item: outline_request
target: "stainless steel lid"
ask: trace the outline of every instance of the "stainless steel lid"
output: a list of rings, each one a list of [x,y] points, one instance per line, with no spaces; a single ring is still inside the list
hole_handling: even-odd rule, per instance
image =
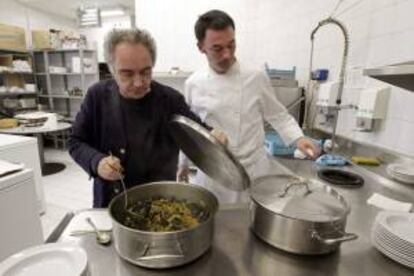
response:
[[[202,126],[190,119],[182,116],[176,115],[171,122],[171,133],[180,148],[193,163],[206,174],[222,185],[232,190],[239,191],[247,189],[250,185],[250,180],[248,175],[243,167],[227,148],[223,145]]]
[[[253,184],[251,190],[252,199],[261,206],[275,213],[291,218],[315,222],[325,222],[339,220],[348,214],[350,209],[343,197],[338,194],[335,190],[330,187],[318,182],[291,175],[272,175],[257,179]]]

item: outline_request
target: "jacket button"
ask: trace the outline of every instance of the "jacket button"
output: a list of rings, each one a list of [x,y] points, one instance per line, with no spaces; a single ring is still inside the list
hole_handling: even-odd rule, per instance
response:
[[[125,152],[126,152],[124,148],[121,148],[120,151],[121,154],[125,154]]]

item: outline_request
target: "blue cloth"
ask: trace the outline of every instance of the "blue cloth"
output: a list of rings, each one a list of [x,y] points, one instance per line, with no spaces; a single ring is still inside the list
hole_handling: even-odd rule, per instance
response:
[[[265,135],[265,147],[267,151],[270,155],[281,156],[292,156],[297,148],[295,142],[290,145],[286,145],[283,141],[279,134],[275,131],[267,131]],[[324,141],[320,140],[311,139],[314,144],[317,145],[322,148],[323,142]]]
[[[344,157],[337,155],[327,154],[323,154],[325,155],[322,155],[315,161],[317,165],[326,166],[344,166],[348,164],[348,162]]]

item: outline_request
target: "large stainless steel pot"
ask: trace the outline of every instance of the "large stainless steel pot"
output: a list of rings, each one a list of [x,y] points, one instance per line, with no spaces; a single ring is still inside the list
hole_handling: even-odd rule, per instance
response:
[[[288,175],[273,175],[257,179],[251,189],[251,203],[250,207],[251,217],[251,229],[258,237],[273,246],[292,253],[311,255],[323,254],[335,251],[342,242],[348,241],[358,238],[355,234],[345,233],[346,218],[351,210],[345,199],[332,188],[321,183],[311,181]]]
[[[194,260],[199,257],[209,249],[212,241],[214,230],[214,216],[218,208],[218,202],[214,194],[203,188],[195,185],[172,182],[154,182],[132,188],[127,191],[128,201],[142,200],[159,197],[172,198],[198,203],[201,202],[209,212],[209,217],[195,228],[181,231],[169,232],[152,232],[142,231],[126,227],[123,223],[126,213],[124,206],[124,195],[120,194],[112,200],[109,206],[109,211],[113,224],[113,237],[116,250],[122,258],[134,264],[145,267],[152,268],[169,268],[185,264]]]

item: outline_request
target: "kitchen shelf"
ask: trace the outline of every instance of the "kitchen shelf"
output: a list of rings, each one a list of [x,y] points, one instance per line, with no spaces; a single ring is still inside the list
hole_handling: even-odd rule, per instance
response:
[[[78,76],[82,76],[82,74],[83,73],[73,73],[67,72],[69,73],[50,73],[50,75],[55,75],[55,76],[59,75],[63,76],[67,75]],[[84,73],[83,75],[93,75],[97,74],[96,72],[93,72],[89,73]]]
[[[82,76],[82,74],[83,73],[49,73],[49,75],[54,76]],[[86,72],[88,73],[84,73],[83,75],[96,75],[99,73],[95,72]],[[43,72],[42,72],[41,73],[37,73],[35,74],[41,76],[45,76],[48,74]]]
[[[30,53],[27,51],[23,51],[12,49],[0,48],[0,51],[3,53],[11,53],[17,55],[27,56]]]
[[[20,71],[4,71],[0,72],[0,74],[25,74],[32,75],[33,73],[34,72]]]
[[[154,78],[185,78],[189,77],[192,73],[193,72],[186,72],[180,71],[174,74],[169,72],[154,72],[153,75]]]
[[[409,62],[373,68],[363,70],[363,75],[371,77],[377,79],[395,86],[414,92],[414,61],[409,61]]]
[[[74,96],[64,95],[52,94],[50,95],[39,95],[40,98],[52,98],[69,99],[76,99],[81,100],[84,98],[81,96]]]
[[[0,109],[8,110],[9,115],[13,115],[17,112],[27,110],[32,110],[36,107],[27,108],[27,106],[35,106],[38,104],[37,91],[27,91],[26,84],[34,85],[36,90],[36,78],[34,74],[33,59],[31,52],[25,51],[17,51],[13,49],[0,49],[0,56],[2,57],[0,75],[0,85],[5,89],[0,92]],[[29,66],[21,67],[14,67],[13,65],[16,60],[26,61]],[[16,90],[11,87],[19,87],[20,89]]]
[[[45,52],[52,53],[72,52],[77,52],[81,51],[86,52],[95,52],[95,50],[93,49],[85,49],[77,48],[79,49],[74,48],[76,49],[53,49],[35,50],[32,52],[37,53],[41,53]]]
[[[7,97],[14,96],[18,97],[16,96],[29,95],[35,95],[38,93],[36,92],[0,92],[0,97]]]

